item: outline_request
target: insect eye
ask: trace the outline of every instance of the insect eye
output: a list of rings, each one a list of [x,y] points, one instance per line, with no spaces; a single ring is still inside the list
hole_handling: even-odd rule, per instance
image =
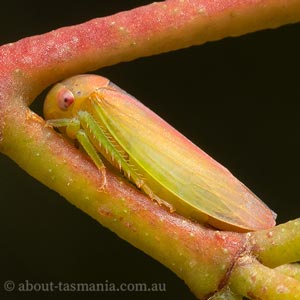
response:
[[[59,108],[63,110],[67,110],[73,103],[75,100],[73,93],[68,89],[66,88],[64,88],[58,93],[57,98]]]

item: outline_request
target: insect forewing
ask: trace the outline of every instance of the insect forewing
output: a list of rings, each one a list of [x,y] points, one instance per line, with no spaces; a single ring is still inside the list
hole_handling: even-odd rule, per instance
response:
[[[201,215],[207,215],[210,224],[222,229],[253,230],[265,229],[275,225],[274,214],[265,204],[226,169],[191,142],[171,126],[133,97],[122,91],[103,88],[99,90],[94,98],[99,108],[99,117],[115,139],[143,171],[152,177],[157,184],[162,186],[183,203],[187,210],[190,217],[197,217],[197,211]]]

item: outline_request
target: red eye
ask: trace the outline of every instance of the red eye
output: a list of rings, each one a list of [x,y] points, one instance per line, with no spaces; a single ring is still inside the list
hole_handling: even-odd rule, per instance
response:
[[[63,110],[67,110],[68,109],[70,105],[72,105],[75,99],[73,93],[69,90],[66,88],[62,88],[60,92],[58,93],[57,98],[59,108]]]

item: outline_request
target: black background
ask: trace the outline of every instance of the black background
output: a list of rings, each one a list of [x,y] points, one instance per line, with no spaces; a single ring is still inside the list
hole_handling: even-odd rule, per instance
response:
[[[299,102],[300,98],[299,75],[300,66],[299,53],[300,24],[286,26],[276,30],[267,30],[237,38],[230,38],[196,47],[125,63],[103,69],[99,72],[142,101],[217,160],[228,168],[270,206],[278,215],[278,224],[300,216],[299,186],[300,182]],[[28,175],[7,158],[0,155],[0,235],[0,299],[12,299],[18,296],[30,299],[34,298],[35,293],[25,294],[4,292],[2,284],[5,280],[43,282],[102,282],[106,280],[117,283],[126,282],[165,282],[168,290],[164,293],[131,294],[105,293],[85,293],[35,294],[41,299],[48,298],[67,299],[72,296],[81,299],[93,298],[108,299],[137,299],[141,297],[148,299],[195,299],[183,282],[162,265],[118,237]],[[147,1],[58,1],[49,2],[21,1],[6,1],[0,12],[0,34],[1,44],[14,41],[23,37],[43,33],[61,26],[76,24],[98,16],[103,16],[151,2]],[[33,106],[39,112],[42,102],[41,98]]]

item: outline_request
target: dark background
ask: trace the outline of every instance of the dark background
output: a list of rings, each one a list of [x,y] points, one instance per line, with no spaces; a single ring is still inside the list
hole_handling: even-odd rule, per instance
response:
[[[299,116],[300,24],[286,26],[276,30],[267,30],[237,38],[230,38],[196,47],[125,63],[103,69],[99,72],[142,101],[217,160],[228,168],[278,214],[278,224],[300,216],[299,202],[300,168]],[[162,265],[118,237],[28,175],[7,158],[0,155],[0,235],[0,299],[13,299],[18,296],[30,299],[36,296],[40,299],[48,298],[67,299],[74,296],[78,299],[96,298],[107,299],[137,299],[141,296],[146,299],[195,299],[183,282]],[[98,16],[103,16],[151,2],[147,1],[53,1],[49,2],[15,1],[5,2],[0,12],[0,34],[1,44],[14,41],[27,36],[43,33],[61,26],[76,24]],[[166,283],[167,289],[165,293],[138,294],[98,293],[22,294],[3,292],[3,282],[9,279],[23,282],[27,279],[36,282],[102,282],[106,280],[117,283],[126,282]],[[34,109],[38,111],[42,103],[41,99],[34,104]]]

